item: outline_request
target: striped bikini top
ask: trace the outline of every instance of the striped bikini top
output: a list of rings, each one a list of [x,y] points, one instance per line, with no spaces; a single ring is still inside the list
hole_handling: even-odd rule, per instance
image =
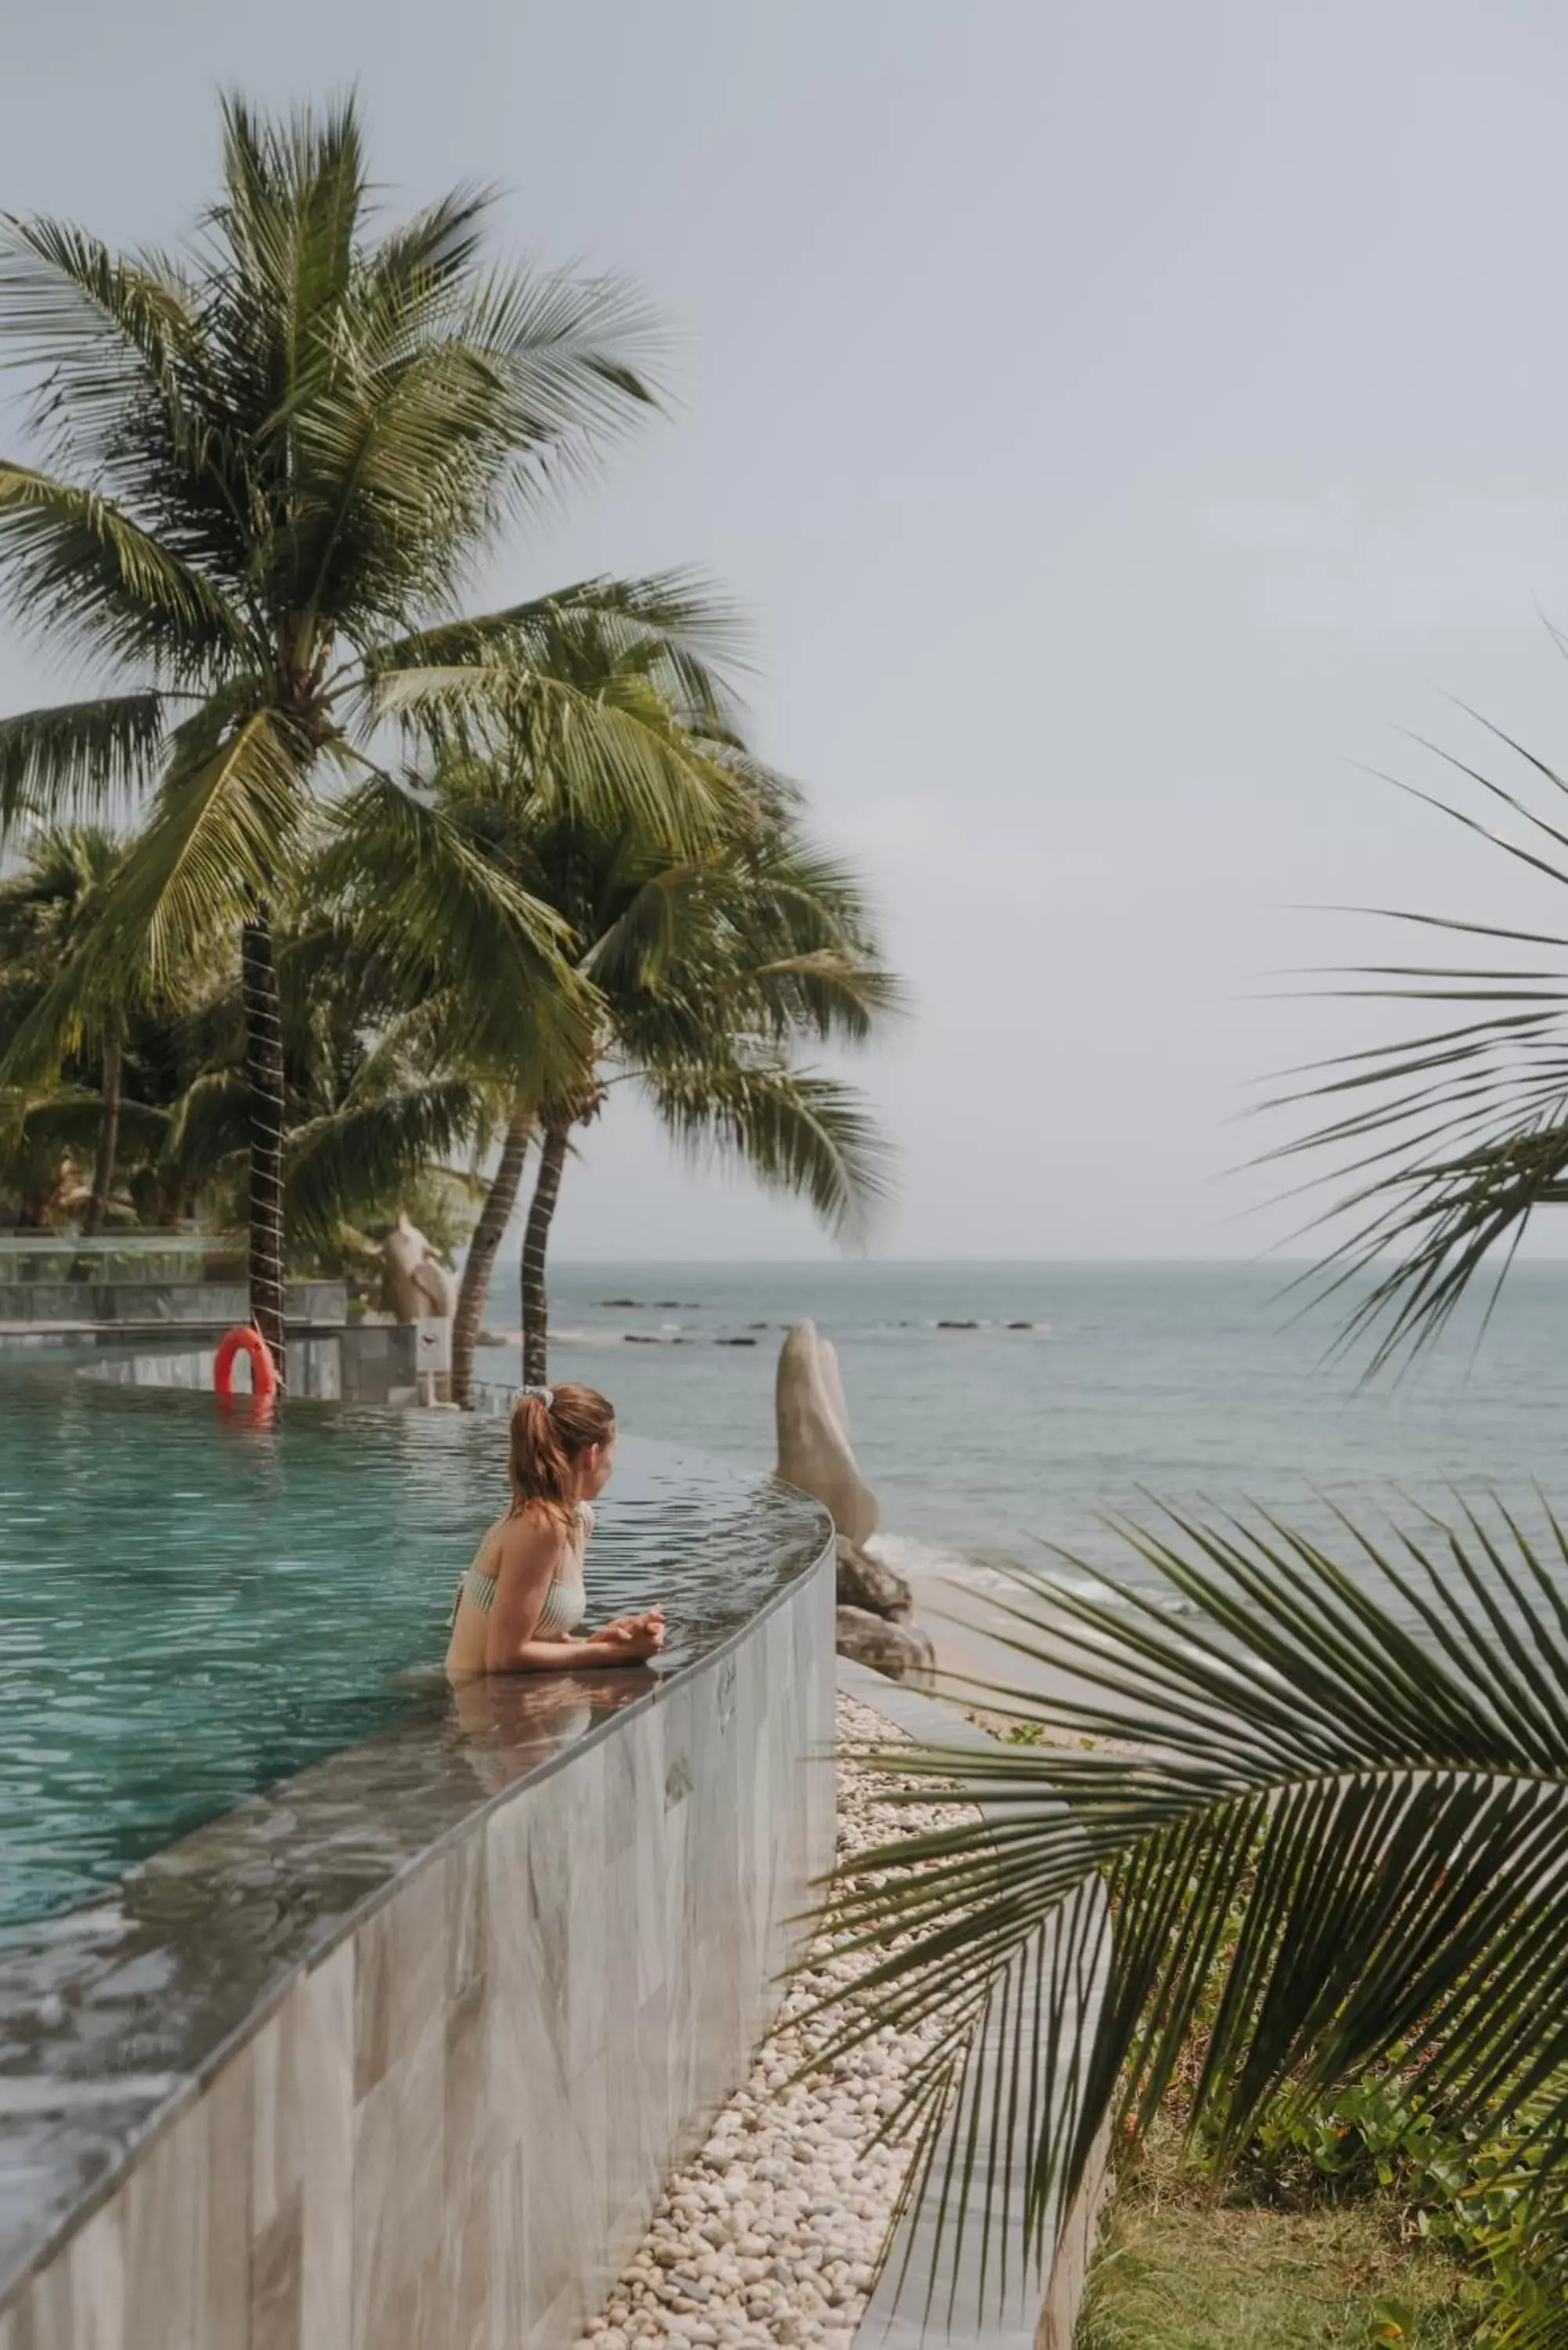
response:
[[[581,1570],[581,1550],[577,1551],[578,1573],[575,1582],[557,1574],[551,1581],[535,1631],[534,1638],[566,1637],[577,1629],[587,1611],[587,1596]],[[479,1613],[487,1615],[493,1610],[498,1582],[497,1575],[483,1573],[476,1563],[468,1570],[460,1586],[459,1598],[466,1597]],[[581,1532],[584,1549],[594,1527],[595,1519],[592,1505],[583,1500],[575,1505],[575,1515]]]

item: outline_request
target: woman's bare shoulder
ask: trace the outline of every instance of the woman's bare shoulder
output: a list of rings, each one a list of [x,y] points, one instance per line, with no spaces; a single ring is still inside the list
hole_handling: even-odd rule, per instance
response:
[[[485,1539],[500,1571],[534,1572],[554,1563],[561,1546],[560,1528],[548,1513],[529,1503],[499,1520]]]

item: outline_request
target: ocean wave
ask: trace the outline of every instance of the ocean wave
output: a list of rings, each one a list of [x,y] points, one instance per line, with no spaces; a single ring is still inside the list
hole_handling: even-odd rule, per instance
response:
[[[946,1581],[981,1596],[1017,1599],[1029,1594],[1013,1574],[983,1553],[974,1554],[892,1533],[877,1532],[864,1546],[867,1554],[914,1582]],[[1129,1604],[1124,1588],[1090,1572],[1075,1571],[1022,1557],[1018,1564],[1041,1583],[1070,1596],[1091,1599],[1110,1608]],[[1139,1595],[1166,1614],[1181,1615],[1191,1611],[1181,1596],[1157,1586],[1143,1587]]]
[[[879,1532],[864,1545],[868,1555],[915,1582],[941,1577],[981,1594],[1017,1596],[1021,1588],[1016,1576],[981,1555],[924,1542],[916,1537]],[[1044,1580],[1067,1592],[1116,1605],[1121,1595],[1112,1586],[1093,1575],[1053,1573],[1050,1569],[1031,1569]]]

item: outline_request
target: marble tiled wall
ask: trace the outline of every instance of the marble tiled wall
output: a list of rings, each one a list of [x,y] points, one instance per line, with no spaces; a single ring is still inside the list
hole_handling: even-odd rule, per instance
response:
[[[243,1281],[228,1283],[129,1281],[109,1282],[21,1281],[0,1284],[0,1323],[90,1323],[142,1326],[163,1323],[219,1328],[249,1319],[248,1292]],[[290,1282],[286,1288],[286,1315],[291,1323],[337,1325],[345,1320],[347,1286],[340,1281]]]
[[[830,1556],[732,1647],[462,1826],[286,1991],[281,2003],[141,2156],[113,2195],[0,2317],[0,2350],[552,2350],[570,2343],[642,2230],[662,2175],[740,2077],[772,2011],[797,1920],[833,1853],[834,1589]]]

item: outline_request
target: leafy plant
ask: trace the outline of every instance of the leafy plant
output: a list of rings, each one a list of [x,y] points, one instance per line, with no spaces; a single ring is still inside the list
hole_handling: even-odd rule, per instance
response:
[[[1444,1522],[1424,1513],[1380,1536],[1338,1515],[1348,1560],[1274,1518],[1167,1513],[1123,1534],[1184,1613],[1134,1583],[1098,1599],[1055,1577],[1017,1570],[1008,1643],[1069,1690],[1046,1703],[1024,1689],[972,1692],[976,1702],[1116,1744],[999,1744],[992,1754],[902,1748],[877,1757],[893,1803],[931,1801],[933,1785],[988,1805],[990,1816],[889,1844],[836,1892],[836,1925],[877,1955],[878,2022],[945,2022],[911,2083],[904,2120],[923,2136],[922,2177],[940,2218],[979,2199],[991,2223],[1015,2206],[1041,2258],[1107,2119],[1141,2130],[1158,2110],[1201,2026],[1200,2053],[1186,2092],[1192,2123],[1220,2164],[1233,2164],[1262,2130],[1380,2077],[1398,2050],[1411,2095],[1449,2132],[1527,2133],[1554,2153],[1568,2127],[1568,1538],[1545,1507],[1534,1530],[1500,1503]],[[1568,2344],[1568,2303],[1527,2307],[1521,2266],[1497,2341]],[[1568,2196],[1568,2168],[1538,2163],[1526,2241],[1553,2241]]]
[[[1561,2151],[1550,2129],[1535,2126],[1529,2112],[1499,2129],[1480,2119],[1451,2120],[1412,2083],[1407,2050],[1397,2046],[1389,2071],[1356,2081],[1323,2101],[1287,2100],[1265,2118],[1237,2162],[1240,2179],[1249,2192],[1288,2202],[1325,2185],[1337,2194],[1378,2190],[1398,2198],[1407,2228],[1470,2268],[1482,2298],[1472,2337],[1478,2350],[1497,2350],[1568,2303],[1568,2202],[1553,2169]]]

